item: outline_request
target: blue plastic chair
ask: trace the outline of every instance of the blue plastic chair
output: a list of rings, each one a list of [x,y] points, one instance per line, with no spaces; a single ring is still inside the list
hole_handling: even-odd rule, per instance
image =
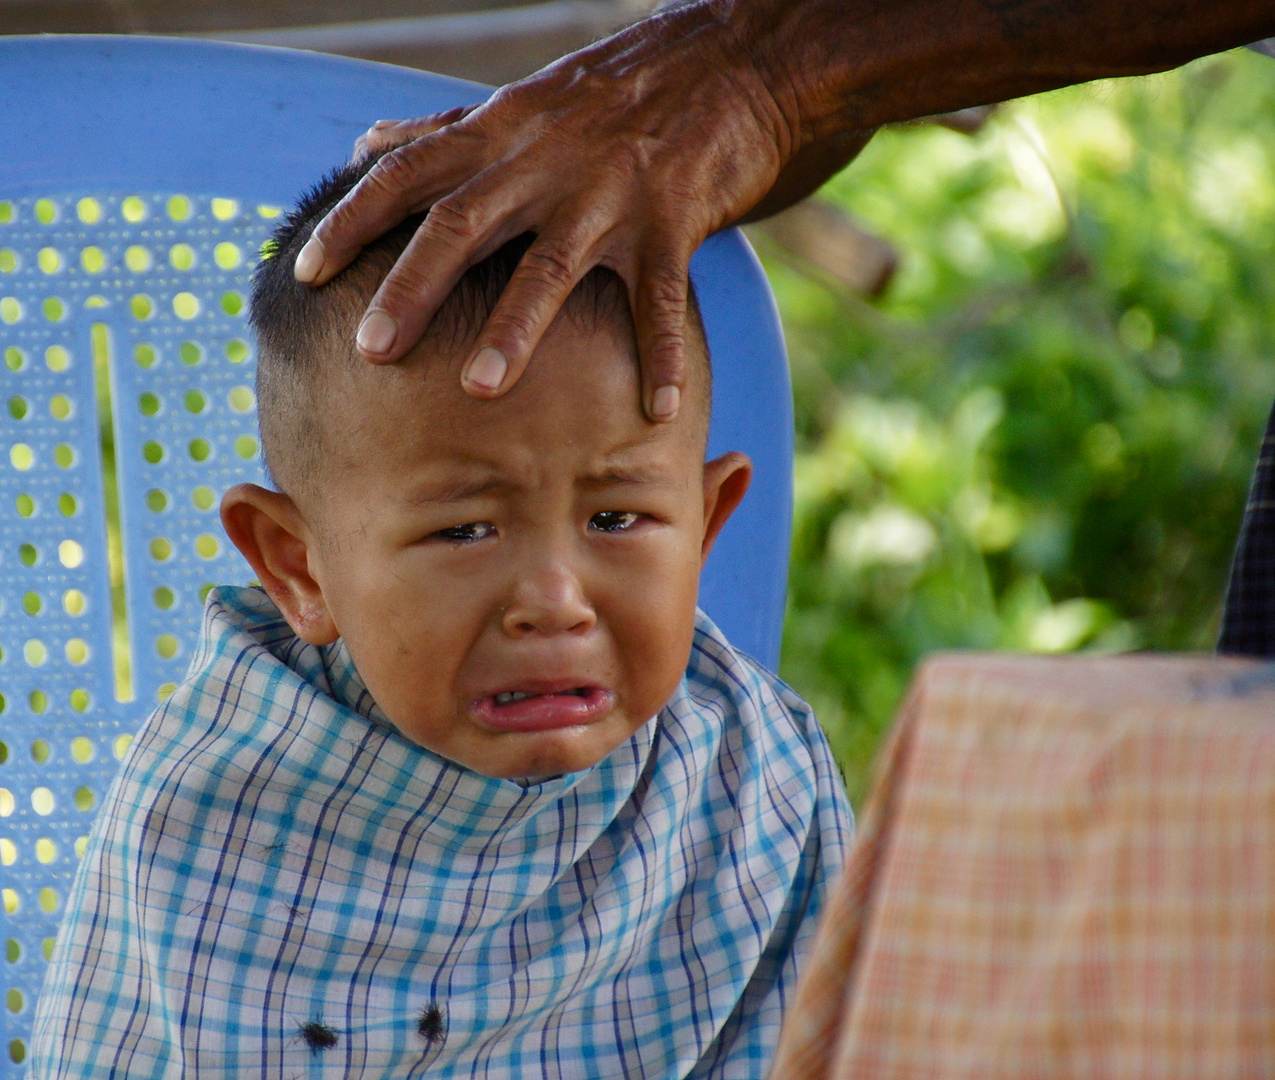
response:
[[[220,530],[216,506],[228,484],[261,477],[252,388],[255,355],[244,311],[249,275],[273,217],[326,169],[348,156],[354,138],[375,118],[419,115],[483,99],[486,87],[395,67],[300,52],[152,38],[19,37],[0,39],[0,79],[8,102],[0,117],[0,379],[4,381],[0,467],[0,840],[5,1006],[0,1079],[20,1075],[35,1002],[84,834],[136,727],[185,671],[206,585],[249,580],[251,572]],[[706,242],[692,265],[716,368],[710,453],[742,448],[757,465],[753,489],[718,543],[702,584],[701,603],[738,646],[773,667],[777,661],[784,603],[791,507],[792,417],[785,353],[773,299],[757,261],[738,232]]]

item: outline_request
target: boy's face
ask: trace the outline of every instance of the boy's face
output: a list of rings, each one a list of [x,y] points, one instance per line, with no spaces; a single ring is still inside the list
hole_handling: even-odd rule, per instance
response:
[[[343,636],[367,688],[391,721],[411,740],[482,774],[510,778],[545,777],[589,767],[612,751],[667,703],[682,676],[689,656],[699,573],[710,544],[746,489],[751,466],[737,453],[703,465],[703,410],[689,399],[675,422],[653,426],[642,417],[632,346],[608,323],[587,331],[566,315],[548,333],[521,382],[501,399],[479,402],[461,391],[457,356],[415,354],[394,367],[363,365],[331,375],[323,473],[298,501],[246,485],[229,492],[222,510],[227,529],[298,633],[317,644]]]

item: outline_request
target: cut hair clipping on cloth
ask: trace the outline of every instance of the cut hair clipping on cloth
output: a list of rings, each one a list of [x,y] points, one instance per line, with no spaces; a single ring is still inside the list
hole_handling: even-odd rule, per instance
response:
[[[432,1002],[421,1012],[418,1022],[417,1029],[420,1036],[424,1038],[429,1046],[440,1045],[446,1040],[446,1019],[441,1009],[436,1002]]]
[[[320,1051],[335,1047],[339,1039],[339,1033],[321,1020],[317,1019],[299,1025],[299,1033],[311,1050],[312,1054],[316,1054]]]

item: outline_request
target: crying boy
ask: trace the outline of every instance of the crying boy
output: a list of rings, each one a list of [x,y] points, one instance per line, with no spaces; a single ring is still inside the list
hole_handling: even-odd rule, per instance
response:
[[[696,606],[698,574],[718,532],[746,492],[751,464],[736,452],[705,462],[711,386],[707,345],[693,310],[688,327],[690,374],[677,420],[652,425],[640,409],[635,339],[625,288],[613,273],[595,269],[577,288],[518,385],[498,400],[476,401],[461,390],[460,364],[527,244],[515,240],[466,273],[415,351],[395,366],[367,365],[351,345],[361,311],[420,221],[407,221],[322,289],[295,284],[292,265],[311,229],[370,166],[365,160],[328,176],[279,227],[254,284],[260,426],[273,489],[241,484],[222,501],[225,530],[255,569],[261,588],[218,588],[209,595],[199,648],[184,683],[144,724],[94,826],[38,1010],[31,1076],[284,1080],[296,1077],[758,1078],[764,1074],[828,885],[843,865],[851,816],[827,744],[808,708],[781,682],[734,649]]]

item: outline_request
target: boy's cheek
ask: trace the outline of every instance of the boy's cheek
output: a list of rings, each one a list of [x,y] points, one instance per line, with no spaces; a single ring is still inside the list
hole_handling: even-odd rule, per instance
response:
[[[629,685],[633,711],[646,714],[635,718],[643,721],[658,712],[674,694],[685,672],[693,642],[696,590],[694,582],[676,589],[666,587],[662,596],[647,598],[653,602],[631,605],[625,616],[615,619],[615,636],[625,679]]]
[[[618,600],[645,606],[656,604],[680,606],[687,592],[697,594],[701,565],[701,538],[693,529],[670,527],[652,531],[633,543],[616,545],[608,550],[593,574],[595,591],[600,595],[619,593]]]
[[[340,590],[345,608],[358,611],[358,617],[380,623],[395,622],[409,626],[421,622],[435,626],[470,615],[484,598],[487,575],[477,574],[470,568],[463,572],[434,553],[409,550],[388,557],[377,553],[368,553],[348,560],[344,586]]]

